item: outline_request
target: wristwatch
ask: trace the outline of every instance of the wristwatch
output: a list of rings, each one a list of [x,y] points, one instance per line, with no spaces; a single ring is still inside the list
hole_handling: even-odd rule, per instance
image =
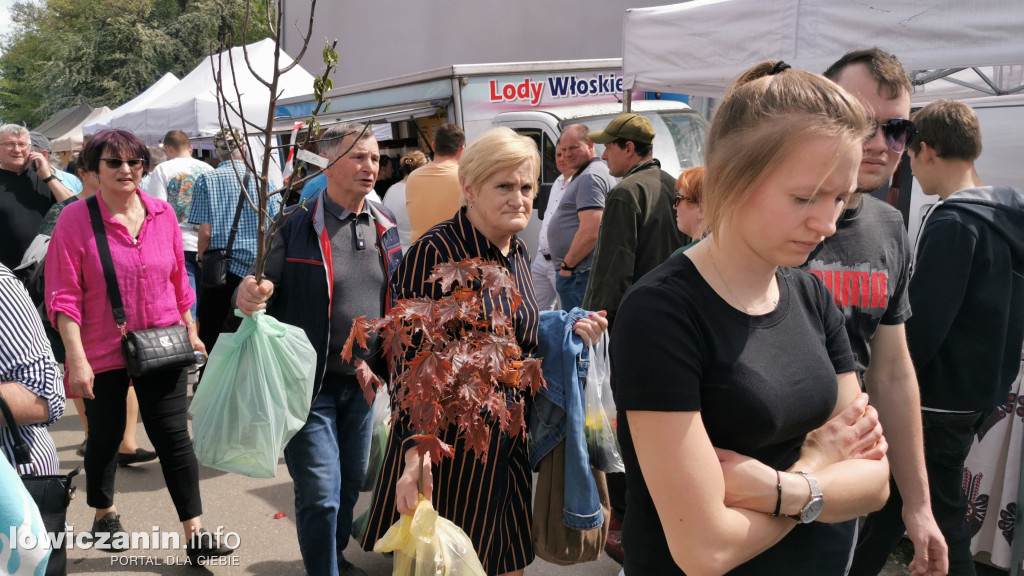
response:
[[[56,175],[55,174],[51,174],[49,177],[42,179],[43,184],[44,183],[48,183],[53,180],[56,179]]]
[[[824,502],[823,496],[817,480],[812,474],[800,471],[794,471],[794,473],[802,476],[807,480],[810,490],[810,501],[801,509],[797,515],[786,515],[790,518],[804,524],[814,522],[823,510]]]
[[[561,261],[559,266],[560,270],[568,271],[571,272],[575,270],[575,267],[571,267],[566,264],[564,260],[562,261]]]

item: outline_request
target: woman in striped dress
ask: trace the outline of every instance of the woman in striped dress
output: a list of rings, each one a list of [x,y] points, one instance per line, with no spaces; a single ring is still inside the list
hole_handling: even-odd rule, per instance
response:
[[[412,514],[418,501],[417,483],[422,465],[425,496],[432,501],[439,514],[460,526],[469,536],[488,575],[521,574],[534,557],[532,546],[532,479],[525,437],[500,432],[495,424],[492,430],[487,462],[481,462],[467,452],[464,441],[456,441],[454,428],[447,432],[443,440],[454,446],[454,456],[433,465],[427,456],[420,460],[410,431],[397,424],[392,431],[371,510],[369,525],[362,544],[368,551],[402,513]],[[509,301],[496,302],[513,321],[517,342],[524,356],[534,355],[538,341],[539,314],[530,273],[530,259],[525,242],[516,235],[526,228],[532,209],[540,167],[540,157],[533,141],[503,127],[486,132],[467,147],[460,158],[459,177],[463,189],[462,206],[453,218],[434,227],[413,244],[396,272],[398,298],[428,297],[438,299],[445,295],[438,283],[427,281],[436,264],[478,257],[499,264],[509,272],[522,298],[522,305],[513,312]],[[575,330],[586,340],[599,338],[608,324],[601,315],[579,321]],[[521,391],[506,387],[503,391],[509,404],[520,401]]]

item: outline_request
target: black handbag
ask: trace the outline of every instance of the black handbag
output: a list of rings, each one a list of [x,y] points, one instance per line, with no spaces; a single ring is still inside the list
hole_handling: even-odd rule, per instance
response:
[[[195,354],[189,340],[187,329],[184,325],[177,325],[130,332],[126,331],[126,316],[121,297],[97,198],[93,196],[86,200],[90,213],[91,222],[96,240],[97,249],[101,260],[108,296],[111,302],[114,319],[122,335],[122,350],[129,375],[133,377],[141,376],[157,370],[182,368],[195,364]]]
[[[67,509],[75,493],[75,487],[71,480],[82,471],[80,465],[66,475],[21,475],[22,482],[38,508],[45,530],[55,536],[66,531],[65,521]],[[6,401],[0,395],[0,410],[3,414],[9,431],[14,443],[13,449],[16,465],[21,466],[32,464],[31,449],[24,440]],[[57,576],[66,574],[66,538],[60,540],[60,544],[52,548],[45,576]]]
[[[218,288],[226,285],[233,247],[241,215],[247,194],[244,186],[240,192],[227,245],[225,249],[207,249],[202,256],[202,288]],[[247,168],[242,182],[248,180],[249,172]]]

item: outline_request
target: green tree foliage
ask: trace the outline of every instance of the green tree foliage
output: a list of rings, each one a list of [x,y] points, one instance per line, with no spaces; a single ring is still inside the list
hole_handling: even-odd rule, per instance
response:
[[[0,117],[5,122],[23,122],[32,127],[61,109],[82,104],[116,107],[140,93],[167,72],[183,77],[205,57],[218,49],[220,41],[227,34],[238,39],[243,26],[247,0],[41,0],[16,2],[11,10],[14,31],[0,42]],[[251,42],[270,36],[265,20],[267,0],[251,0],[253,14],[245,41]]]

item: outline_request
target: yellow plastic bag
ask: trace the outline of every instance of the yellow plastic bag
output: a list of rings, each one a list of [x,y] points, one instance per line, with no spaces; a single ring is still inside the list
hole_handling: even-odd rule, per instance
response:
[[[375,543],[374,553],[394,552],[393,576],[487,576],[469,538],[461,528],[438,514],[427,500],[421,497],[413,517],[404,515]]]

